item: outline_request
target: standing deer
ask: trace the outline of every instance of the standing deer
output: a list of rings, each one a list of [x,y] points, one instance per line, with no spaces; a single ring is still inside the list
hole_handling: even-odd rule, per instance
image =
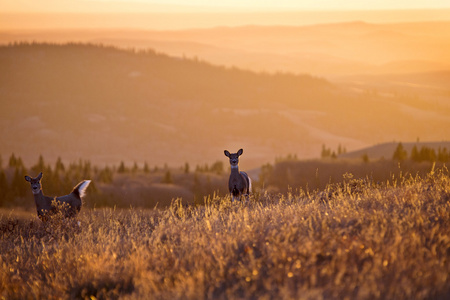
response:
[[[41,220],[45,221],[47,220],[47,216],[58,212],[58,209],[63,209],[64,215],[66,217],[72,217],[76,215],[80,210],[82,205],[82,198],[85,194],[85,192],[91,181],[92,180],[84,180],[79,183],[75,186],[70,194],[64,196],[56,197],[50,197],[43,194],[42,188],[41,181],[43,175],[42,172],[35,178],[31,178],[30,176],[25,176],[26,181],[30,182],[32,192],[34,196],[38,216]]]
[[[247,199],[251,191],[251,181],[250,177],[246,173],[242,171],[240,173],[238,165],[239,161],[239,156],[243,154],[243,149],[241,149],[236,153],[231,153],[225,149],[224,154],[230,159],[231,173],[229,179],[228,188],[229,186],[229,191],[232,197],[232,203],[237,197],[240,201],[243,194]]]

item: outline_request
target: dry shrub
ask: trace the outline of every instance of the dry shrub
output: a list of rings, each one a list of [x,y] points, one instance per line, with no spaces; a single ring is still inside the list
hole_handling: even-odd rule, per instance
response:
[[[266,194],[256,195],[247,203],[230,204],[230,198],[208,198],[202,206],[187,206],[177,199],[169,208],[162,210],[123,210],[107,209],[82,211],[74,223],[42,224],[38,219],[20,219],[11,215],[0,217],[0,296],[6,298],[132,299],[141,298],[164,299],[240,299],[321,299],[325,298],[350,299],[444,299],[450,296],[450,182],[448,170],[434,170],[424,177],[397,177],[389,183],[375,184],[348,176],[342,185],[329,186],[319,193],[274,195]]]

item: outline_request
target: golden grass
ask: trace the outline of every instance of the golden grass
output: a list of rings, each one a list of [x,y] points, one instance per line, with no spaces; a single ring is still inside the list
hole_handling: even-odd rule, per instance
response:
[[[11,299],[55,298],[140,299],[272,299],[374,299],[444,299],[450,297],[450,181],[448,170],[431,171],[425,178],[400,178],[387,184],[377,185],[348,177],[343,185],[330,186],[324,191],[310,194],[256,195],[249,203],[231,204],[229,198],[216,198],[207,200],[205,206],[187,207],[175,201],[169,209],[159,210],[83,210],[78,219],[45,225],[35,218],[4,214],[0,219],[0,298]],[[79,219],[81,226],[75,224]]]

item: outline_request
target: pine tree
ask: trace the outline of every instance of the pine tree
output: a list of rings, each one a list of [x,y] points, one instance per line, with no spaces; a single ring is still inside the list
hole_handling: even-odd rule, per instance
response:
[[[436,162],[437,158],[437,155],[435,149],[430,148],[430,153],[429,151],[430,155],[429,153],[430,161],[432,162]]]
[[[9,193],[9,186],[7,180],[6,175],[3,169],[1,169],[0,172],[0,207],[5,205],[5,203]]]
[[[364,163],[368,163],[369,161],[369,157],[367,153],[363,154],[365,155],[362,155],[362,159]]]
[[[221,161],[217,161],[211,166],[210,171],[215,173],[219,175],[224,171],[224,169],[223,162]]]
[[[424,146],[423,146],[420,151],[420,157],[421,161],[428,161],[432,162],[436,161],[437,157],[435,150],[431,148]]]
[[[8,166],[12,168],[16,167],[17,162],[17,158],[16,158],[14,153],[12,153],[11,157],[10,155]]]
[[[167,170],[162,180],[162,183],[170,184],[173,183],[172,177],[170,172],[171,171]]]
[[[439,147],[438,152],[438,161],[445,163],[449,161],[449,154],[446,147],[443,148]]]
[[[148,174],[150,171],[150,170],[149,166],[147,162],[144,163],[144,168],[143,169],[144,173]]]
[[[397,147],[393,155],[393,159],[399,161],[405,161],[403,160],[407,159],[407,152],[404,148],[401,142],[400,142]]]
[[[26,194],[28,190],[29,184],[28,184],[24,181],[24,177],[26,173],[25,169],[20,167],[16,167],[13,178],[11,186],[11,190],[13,194],[13,197],[24,197]]]
[[[84,161],[83,168],[82,177],[87,179],[92,177],[92,170],[91,163],[88,159],[87,161]]]
[[[107,183],[107,184],[112,183],[113,179],[113,173],[111,169],[107,166],[105,168],[100,171],[98,178],[100,182]]]
[[[70,192],[73,187],[75,183],[70,177],[68,172],[66,172],[63,177],[61,185],[62,193],[65,194],[69,192]]]
[[[261,169],[259,177],[259,182],[258,182],[260,187],[263,187],[267,185],[269,181],[269,178],[272,176],[273,172],[273,167],[269,162],[261,167]]]
[[[59,172],[59,171],[63,172],[65,171],[65,167],[61,159],[61,157],[58,157],[55,165],[55,172]]]
[[[43,157],[41,153],[40,155],[37,164],[32,167],[31,169],[33,172],[33,173],[37,175],[38,174],[41,172],[45,172],[45,162]]]
[[[134,164],[132,168],[132,172],[133,174],[137,173],[139,168],[138,167],[137,163],[135,161]]]
[[[125,165],[123,161],[122,160],[120,164],[117,172],[120,173],[124,173],[126,172],[126,168]]]
[[[16,163],[16,167],[19,168],[20,168],[26,171],[26,170],[25,166],[21,157],[18,157]]]
[[[420,154],[416,145],[414,145],[414,147],[412,149],[411,153],[411,157],[410,157],[412,161],[418,162],[422,161],[421,160]]]
[[[326,158],[331,156],[331,149],[325,147],[327,146],[323,145],[322,144],[321,158]]]
[[[68,192],[64,191],[62,181],[61,183],[61,178],[60,174],[58,170],[53,171],[55,172],[51,172],[51,174],[48,174],[51,176],[49,180],[47,180],[47,182],[51,182],[52,187],[53,185],[54,190],[53,190],[55,194],[59,195]]]

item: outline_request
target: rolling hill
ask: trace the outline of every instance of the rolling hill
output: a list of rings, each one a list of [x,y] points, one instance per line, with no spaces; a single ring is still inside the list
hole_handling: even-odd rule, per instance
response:
[[[392,159],[394,153],[399,144],[398,142],[390,142],[376,145],[357,150],[347,153],[339,155],[340,158],[360,159],[363,155],[367,155],[369,159],[375,159],[373,160],[382,159]],[[450,149],[450,142],[448,141],[442,142],[412,142],[402,143],[403,148],[407,151],[409,158],[414,145],[419,150],[424,147],[434,149],[437,154],[439,148],[444,149]]]
[[[304,26],[247,26],[176,30],[96,29],[91,30],[85,29],[6,31],[0,31],[0,43],[19,41],[31,41],[65,43],[75,41],[87,43],[114,45],[122,48],[151,49],[177,57],[198,57],[216,65],[233,66],[258,72],[289,72],[299,74],[306,73],[329,78],[359,74],[412,73],[432,72],[450,69],[450,22],[371,23],[357,21],[353,22],[320,24]]]
[[[224,159],[223,150],[235,151],[241,147],[245,149],[241,164],[245,168],[258,166],[279,156],[294,153],[301,157],[318,157],[323,143],[332,146],[342,143],[349,150],[388,140],[415,140],[418,136],[427,140],[444,140],[448,135],[450,109],[446,103],[429,103],[427,99],[407,95],[385,96],[362,90],[357,91],[333,84],[323,79],[305,75],[256,73],[235,68],[218,67],[196,59],[177,58],[149,51],[121,50],[116,48],[89,44],[65,44],[17,43],[0,47],[0,141],[0,154],[5,158],[13,152],[23,157],[27,164],[34,163],[40,153],[50,160],[59,156],[66,160],[90,159],[97,164],[135,161],[178,166],[186,162],[194,164]]]

